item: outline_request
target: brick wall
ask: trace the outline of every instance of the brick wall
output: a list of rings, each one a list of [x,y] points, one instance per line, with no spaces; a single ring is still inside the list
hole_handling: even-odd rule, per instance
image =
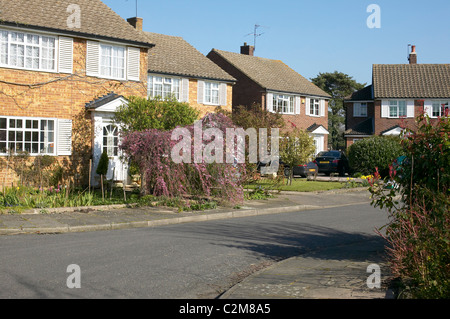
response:
[[[85,109],[85,104],[112,91],[118,94],[126,96],[134,95],[146,97],[147,91],[147,80],[148,58],[146,49],[141,49],[140,64],[141,72],[141,82],[123,81],[118,81],[86,76],[86,40],[74,38],[74,59],[73,74],[64,74],[0,68],[0,79],[4,82],[0,82],[0,115],[9,116],[38,117],[47,117],[63,119],[72,119]],[[10,172],[5,180],[6,170],[3,166],[0,170],[0,188],[4,181],[9,186],[15,179]],[[63,157],[58,159],[62,161]],[[15,84],[4,83],[10,82]]]
[[[214,105],[198,104],[198,79],[189,79],[189,105],[195,108],[200,111],[200,117],[202,117],[208,113],[214,113],[216,106]],[[227,105],[221,106],[223,110],[232,111],[232,101],[234,92],[233,91],[233,84],[227,84]]]

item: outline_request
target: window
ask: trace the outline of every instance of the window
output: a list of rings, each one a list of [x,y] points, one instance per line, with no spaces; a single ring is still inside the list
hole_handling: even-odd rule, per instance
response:
[[[406,101],[402,100],[390,100],[389,103],[389,117],[405,117],[407,116],[407,112]]]
[[[124,47],[109,45],[101,44],[100,47],[101,51],[100,56],[101,56],[100,63],[100,75],[104,77],[112,78],[117,79],[125,79],[125,53],[126,51]]]
[[[204,103],[216,105],[219,105],[219,83],[211,82],[205,82],[204,91]]]
[[[319,116],[320,112],[320,103],[319,99],[310,99],[310,115],[314,115]]]
[[[108,125],[103,128],[103,152],[106,152],[110,158],[111,157],[118,156],[118,150],[119,134],[118,129],[116,126],[112,125]]]
[[[359,103],[354,103],[354,117],[367,117],[367,104],[366,102],[363,102]]]
[[[28,69],[32,70],[55,71],[56,69],[55,53],[56,47],[56,38],[52,37],[20,32],[15,32],[0,30],[0,66]]]
[[[8,151],[17,152],[25,151],[33,155],[45,154],[50,155],[56,155],[55,140],[55,120],[51,119],[27,118],[20,118],[0,117],[0,154],[7,154]]]
[[[450,109],[449,106],[449,101],[433,101],[432,104],[432,117],[436,117],[449,116]]]
[[[181,84],[180,86],[181,81],[177,78],[173,78],[154,76],[149,76],[148,81],[148,96],[153,98],[156,97],[160,97],[164,99],[172,97],[177,98],[175,99],[180,100],[180,96],[181,92],[180,93]]]
[[[282,95],[278,95],[274,94],[273,97],[273,110],[280,113],[287,114],[294,114],[294,96]]]

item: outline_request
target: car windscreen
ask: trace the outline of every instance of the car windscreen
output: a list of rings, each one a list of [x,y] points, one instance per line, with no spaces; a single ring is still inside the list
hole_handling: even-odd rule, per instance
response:
[[[340,155],[340,152],[336,151],[324,151],[326,152],[321,152],[316,156],[319,157],[338,157],[339,159]]]

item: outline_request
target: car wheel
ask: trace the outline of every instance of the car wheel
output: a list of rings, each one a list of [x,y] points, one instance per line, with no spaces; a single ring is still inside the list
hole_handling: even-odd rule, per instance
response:
[[[285,177],[289,177],[290,175],[290,169],[289,168],[285,168],[284,171],[284,173]]]
[[[339,171],[339,176],[345,176],[346,171],[345,168],[345,167],[341,167]]]

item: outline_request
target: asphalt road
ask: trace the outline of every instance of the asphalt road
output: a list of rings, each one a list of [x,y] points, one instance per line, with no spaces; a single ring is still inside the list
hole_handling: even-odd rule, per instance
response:
[[[320,210],[174,225],[160,227],[52,235],[24,235],[0,237],[0,298],[150,298],[154,299],[165,298],[213,298],[253,271],[279,260],[323,248],[358,242],[379,237],[373,231],[387,222],[385,213],[367,204]],[[68,284],[79,284],[81,288],[68,288]],[[77,265],[79,270],[68,269],[68,265]]]

